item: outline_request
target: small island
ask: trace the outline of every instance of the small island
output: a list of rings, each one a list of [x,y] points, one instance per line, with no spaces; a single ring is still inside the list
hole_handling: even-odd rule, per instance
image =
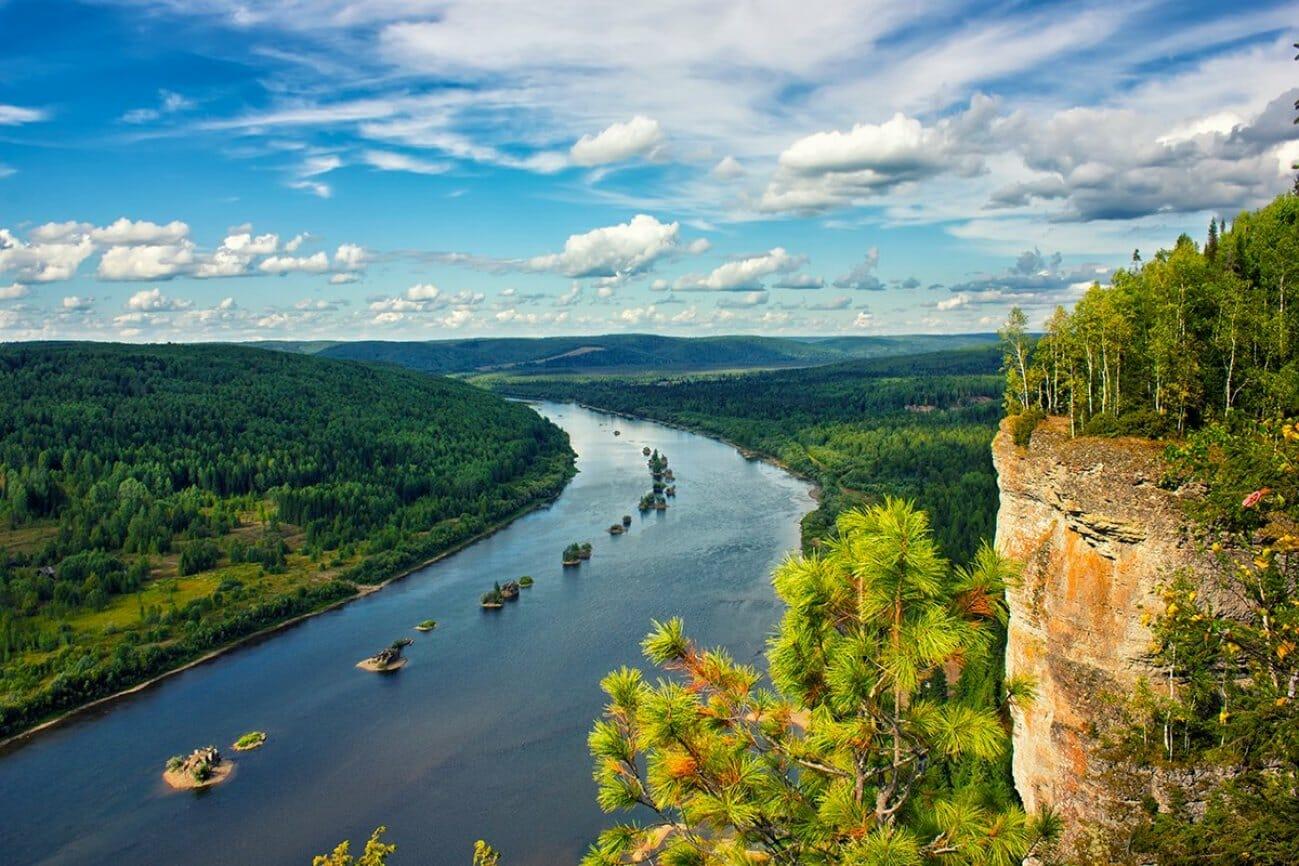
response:
[[[581,561],[590,559],[593,551],[592,543],[588,542],[575,542],[568,545],[564,550],[562,556],[562,564],[566,567],[571,567],[579,565]]]
[[[675,485],[669,485],[664,491],[665,496],[670,497],[675,497],[676,493],[676,489]]]
[[[626,530],[622,523],[613,523],[608,529],[609,534],[615,536],[623,534]]]
[[[235,768],[233,762],[225,761],[214,745],[196,749],[187,756],[175,755],[166,762],[163,774],[164,780],[173,788],[179,790],[197,790],[213,786],[227,780]]]
[[[518,583],[521,588],[531,588],[534,584],[534,580],[530,575],[525,575],[520,577]]]
[[[403,654],[404,648],[414,642],[407,638],[402,638],[394,641],[391,645],[372,656],[357,663],[356,667],[369,671],[379,673],[385,673],[395,671],[405,666],[407,661]]]
[[[622,516],[622,523],[624,527],[629,527],[632,522],[632,518],[630,514],[627,514]]]
[[[422,632],[429,632],[433,630],[437,627],[437,620],[427,619],[414,626],[416,630]]]
[[[642,450],[642,454],[647,457],[651,455],[651,450],[649,446],[645,446]]]
[[[613,432],[613,436],[617,437],[621,435],[621,431],[616,429]]]
[[[498,587],[503,598],[510,601],[517,600],[520,593],[520,582],[511,580]]]
[[[233,751],[250,751],[261,747],[267,740],[267,734],[263,731],[251,731],[238,738],[232,746]]]
[[[481,597],[480,606],[486,610],[498,610],[503,607],[505,599],[502,589],[499,583],[495,583],[493,589],[487,592]]]

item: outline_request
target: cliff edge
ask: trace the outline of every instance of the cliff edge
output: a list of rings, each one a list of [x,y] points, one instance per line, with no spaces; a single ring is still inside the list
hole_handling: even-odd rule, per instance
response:
[[[1123,783],[1121,768],[1107,766],[1099,756],[1096,728],[1113,715],[1113,697],[1129,693],[1134,682],[1153,673],[1146,662],[1151,635],[1141,621],[1142,610],[1156,610],[1156,585],[1177,568],[1206,569],[1210,562],[1186,534],[1183,498],[1191,493],[1158,488],[1162,447],[1141,439],[1070,438],[1064,419],[1048,419],[1035,431],[1028,449],[1015,446],[1005,421],[992,446],[1000,493],[996,533],[997,550],[1025,564],[1023,581],[1007,593],[1010,613],[1007,649],[1007,675],[1030,675],[1038,688],[1034,702],[1013,711],[1013,777],[1025,807],[1031,811],[1044,804],[1054,806],[1070,828],[1105,822],[1108,809],[1133,798],[1133,789]]]

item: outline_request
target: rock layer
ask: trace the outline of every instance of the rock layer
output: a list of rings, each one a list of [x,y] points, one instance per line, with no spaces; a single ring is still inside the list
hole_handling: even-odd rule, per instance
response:
[[[1154,673],[1148,665],[1150,633],[1141,621],[1142,610],[1155,610],[1157,584],[1177,569],[1205,570],[1209,562],[1185,532],[1184,491],[1171,491],[1157,486],[1162,473],[1160,445],[1137,439],[1070,438],[1063,419],[1049,419],[1036,430],[1027,449],[1015,446],[1005,423],[992,444],[1000,492],[996,537],[997,550],[1025,564],[1023,580],[1008,592],[1010,615],[1007,649],[1007,675],[1027,675],[1036,682],[1036,699],[1013,712],[1013,779],[1027,809],[1051,804],[1072,829],[1107,820],[1120,801],[1131,802],[1134,787],[1124,784],[1123,769],[1107,765],[1099,757],[1097,730],[1114,714],[1113,698],[1130,693],[1135,682]]]

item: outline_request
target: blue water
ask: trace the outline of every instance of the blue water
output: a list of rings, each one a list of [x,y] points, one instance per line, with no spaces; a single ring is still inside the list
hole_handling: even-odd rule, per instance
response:
[[[621,664],[641,664],[638,645],[653,618],[684,616],[689,632],[705,643],[726,645],[739,659],[756,661],[780,614],[769,583],[770,570],[798,543],[798,519],[814,506],[807,485],[768,465],[744,460],[728,445],[652,423],[617,419],[569,405],[539,403],[538,410],[569,431],[580,472],[555,504],[373,595],[229,654],[37,737],[0,757],[0,862],[7,864],[188,864],[300,864],[349,837],[355,852],[374,827],[384,823],[398,848],[394,866],[466,864],[475,838],[489,839],[513,866],[572,863],[610,818],[596,807],[585,738],[601,707],[600,677]],[[250,728],[268,731],[268,745],[238,756],[232,779],[202,794],[173,792],[159,778],[166,757],[209,743],[224,747]],[[678,478],[678,495],[667,512],[639,515],[634,507],[650,483],[641,449],[645,444],[665,452]],[[386,677],[355,670],[355,662],[400,636],[414,637],[406,669]],[[537,583],[498,613],[481,612],[477,599],[493,583],[531,574]],[[562,569],[559,553],[572,540],[592,540],[595,556],[578,569]],[[627,512],[634,516],[628,534],[611,538],[604,530]],[[438,630],[424,636],[411,628],[426,617],[438,620]]]

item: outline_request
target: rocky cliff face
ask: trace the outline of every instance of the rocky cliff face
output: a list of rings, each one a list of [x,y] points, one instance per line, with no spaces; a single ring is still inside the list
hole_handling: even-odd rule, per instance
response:
[[[1156,610],[1155,589],[1160,580],[1179,568],[1203,569],[1208,563],[1184,531],[1183,492],[1160,489],[1160,447],[1150,442],[1126,439],[1071,439],[1061,419],[1050,419],[1037,429],[1027,450],[1014,445],[1005,424],[992,445],[1001,493],[995,543],[1001,552],[1026,564],[1022,583],[1008,593],[1010,616],[1007,655],[1008,675],[1030,675],[1038,686],[1035,702],[1014,712],[1014,782],[1028,810],[1050,803],[1075,828],[1099,821],[1116,801],[1132,801],[1133,787],[1123,784],[1121,768],[1106,767],[1098,754],[1096,728],[1113,715],[1112,697],[1130,692],[1135,681],[1152,673],[1146,662],[1151,636],[1141,622],[1142,609]]]

